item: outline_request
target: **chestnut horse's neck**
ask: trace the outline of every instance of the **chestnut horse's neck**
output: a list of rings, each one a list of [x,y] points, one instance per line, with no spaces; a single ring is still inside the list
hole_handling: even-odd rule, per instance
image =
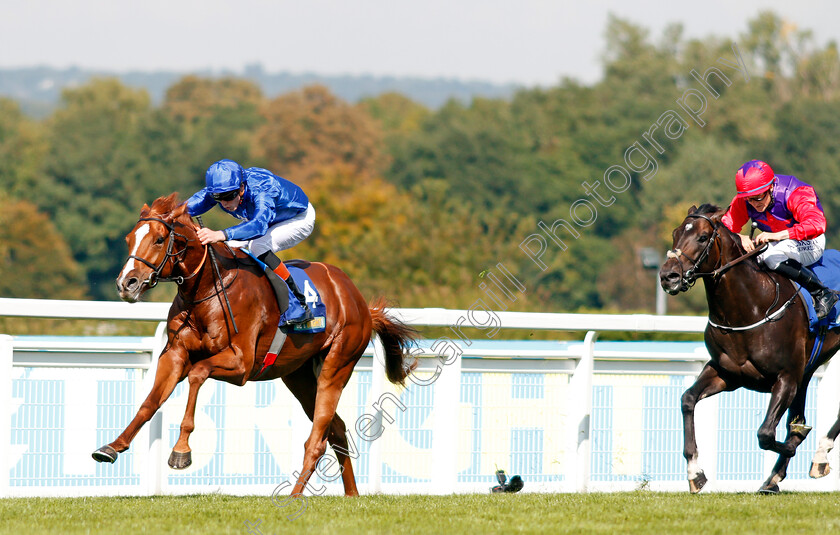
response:
[[[229,258],[233,255],[221,250],[226,248],[212,245],[208,246],[201,245],[196,234],[197,228],[186,213],[172,221],[175,231],[184,236],[187,242],[183,245],[185,252],[182,258],[173,266],[172,275],[184,278],[178,285],[178,292],[186,303],[196,303],[218,294],[221,289],[221,285],[217,284],[213,264],[214,260],[222,276],[227,269],[225,261],[223,266],[218,257]]]
[[[709,318],[718,323],[729,326],[738,326],[749,325],[759,321],[783,306],[793,293],[792,285],[779,283],[783,277],[774,275],[758,266],[754,256],[735,264],[717,277],[711,276],[703,277],[709,309]],[[713,249],[717,247],[717,258],[714,269],[718,269],[740,258],[744,255],[737,236],[724,227],[719,229],[719,234]],[[711,263],[715,258],[709,258]]]

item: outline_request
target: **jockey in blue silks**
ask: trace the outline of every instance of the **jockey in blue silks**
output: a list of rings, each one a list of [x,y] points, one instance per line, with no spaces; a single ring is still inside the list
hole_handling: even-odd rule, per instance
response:
[[[838,300],[838,296],[823,285],[816,275],[808,266],[820,260],[825,250],[827,222],[821,204],[813,187],[792,175],[776,175],[767,163],[756,159],[744,164],[736,173],[736,194],[721,222],[730,230],[738,233],[748,220],[752,219],[762,232],[755,239],[756,244],[769,243],[768,249],[759,255],[759,259],[770,269],[778,272],[798,283],[812,294],[817,320],[825,318]],[[747,252],[753,251],[755,245],[747,235],[740,235],[742,245]]]
[[[299,186],[264,169],[255,167],[244,169],[235,161],[224,159],[211,164],[206,173],[206,186],[187,200],[189,216],[201,215],[218,204],[226,212],[244,222],[222,230],[212,230],[205,227],[198,229],[198,237],[203,245],[225,241],[232,247],[246,247],[256,256],[282,277],[302,306],[304,313],[300,318],[288,318],[288,323],[301,323],[312,319],[312,314],[303,295],[288,270],[274,253],[297,245],[310,235],[314,228],[315,211],[307,196]]]

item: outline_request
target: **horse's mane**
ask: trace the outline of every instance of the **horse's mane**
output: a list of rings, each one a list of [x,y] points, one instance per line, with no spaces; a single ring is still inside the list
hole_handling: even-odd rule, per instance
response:
[[[711,215],[716,214],[722,210],[716,205],[707,203],[703,203],[694,213],[698,215]]]
[[[704,203],[693,213],[696,215],[701,215],[712,216],[724,213],[726,212],[720,209],[716,204]],[[746,253],[738,237],[738,233],[730,231],[725,225],[720,224],[718,227],[726,236],[728,234],[741,254],[745,254]],[[763,266],[757,262],[756,257],[753,257],[746,260],[746,263],[755,269],[760,270],[764,270]]]
[[[149,210],[149,215],[160,217],[166,216],[181,206],[184,202],[180,201],[178,192],[174,192],[167,196],[162,196],[154,200]],[[189,219],[189,215],[186,212],[176,219],[180,221],[184,219],[184,218]]]

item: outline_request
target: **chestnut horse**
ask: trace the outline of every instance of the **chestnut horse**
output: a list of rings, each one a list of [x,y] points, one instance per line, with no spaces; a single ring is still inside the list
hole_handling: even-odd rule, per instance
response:
[[[391,383],[402,384],[413,368],[405,358],[416,331],[385,314],[383,302],[369,307],[356,287],[342,270],[325,263],[294,261],[288,263],[305,270],[317,288],[327,310],[326,331],[315,334],[289,333],[273,365],[263,370],[263,362],[277,330],[280,312],[271,284],[256,263],[240,251],[234,251],[223,244],[201,245],[184,203],[178,204],[176,193],[155,200],[151,207],[144,205],[140,219],[126,238],[130,255],[116,283],[121,299],[132,303],[160,280],[176,282],[179,288],[168,315],[168,342],[159,357],[154,385],[132,421],[114,441],[93,453],[94,460],[115,463],[118,453],[127,450],[141,426],[149,420],[185,377],[189,383],[188,400],[179,435],[168,462],[175,469],[184,469],[192,462],[188,439],[194,427],[197,393],[208,377],[242,386],[248,381],[282,379],[314,424],[305,445],[303,468],[291,494],[301,494],[329,440],[340,463],[345,495],[358,495],[343,422],[336,412],[338,401],[355,365],[368,345],[373,330],[378,334],[386,351],[386,374]]]
[[[840,346],[840,333],[836,330],[827,331],[822,347],[808,364],[817,337],[809,331],[809,318],[802,299],[792,282],[780,274],[764,269],[755,259],[756,254],[745,255],[738,236],[720,222],[724,212],[705,203],[698,209],[692,206],[686,218],[673,232],[673,246],[660,270],[660,282],[664,290],[673,295],[689,289],[697,279],[703,278],[709,310],[709,321],[704,337],[711,360],[705,364],[696,381],[682,396],[681,404],[684,423],[684,455],[688,464],[689,489],[693,493],[699,492],[707,481],[699,463],[695,435],[694,412],[697,401],[724,391],[731,391],[741,387],[771,394],[765,418],[757,433],[760,448],[778,453],[779,457],[770,475],[758,491],[765,493],[778,493],[778,483],[784,479],[789,461],[810,430],[805,424],[806,390],[814,370],[830,359]],[[786,409],[788,432],[784,442],[776,441],[776,429]]]

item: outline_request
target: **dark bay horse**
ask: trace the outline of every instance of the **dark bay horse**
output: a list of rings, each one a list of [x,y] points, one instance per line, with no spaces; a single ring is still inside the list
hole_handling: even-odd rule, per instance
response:
[[[295,261],[288,263],[304,269],[317,288],[327,308],[326,331],[315,334],[289,333],[272,367],[261,369],[277,329],[280,313],[272,287],[260,268],[243,253],[215,243],[211,251],[197,240],[195,227],[186,210],[186,203],[178,204],[176,193],[155,200],[151,207],[144,205],[140,219],[126,238],[130,255],[116,283],[121,299],[132,303],[160,280],[174,280],[179,288],[168,315],[168,341],[159,358],[153,388],[126,429],[114,441],[93,453],[94,460],[115,463],[118,453],[126,450],[141,427],[149,420],[185,377],[189,383],[188,400],[179,435],[168,462],[175,469],[184,469],[192,462],[188,439],[193,429],[198,390],[209,377],[240,386],[251,380],[282,379],[314,424],[305,445],[303,468],[291,494],[301,494],[329,440],[340,464],[345,495],[358,495],[343,422],[336,412],[339,398],[374,331],[379,335],[386,352],[386,375],[392,383],[403,384],[413,367],[406,353],[416,334],[413,329],[388,316],[381,301],[369,307],[358,289],[340,269],[324,263]],[[212,267],[213,255],[218,263],[218,272]]]
[[[703,368],[694,384],[683,394],[681,402],[684,424],[684,455],[688,464],[689,487],[692,493],[699,492],[707,481],[699,463],[695,436],[694,409],[698,401],[723,391],[730,391],[741,387],[771,394],[766,416],[757,433],[760,448],[778,453],[779,457],[770,475],[760,488],[759,492],[774,493],[779,491],[778,483],[784,479],[789,461],[810,430],[805,424],[804,412],[807,386],[815,369],[830,359],[840,347],[840,333],[836,330],[828,331],[822,346],[811,365],[807,366],[816,338],[809,330],[807,311],[792,282],[783,276],[761,267],[753,255],[746,256],[737,235],[726,228],[721,221],[724,211],[705,203],[699,208],[691,207],[686,218],[673,232],[673,246],[660,270],[660,282],[664,290],[673,295],[688,290],[697,279],[703,278],[709,310],[709,322],[704,337],[711,359]],[[784,442],[776,441],[776,429],[786,409],[788,433]],[[812,468],[811,477],[826,475],[817,473]]]

